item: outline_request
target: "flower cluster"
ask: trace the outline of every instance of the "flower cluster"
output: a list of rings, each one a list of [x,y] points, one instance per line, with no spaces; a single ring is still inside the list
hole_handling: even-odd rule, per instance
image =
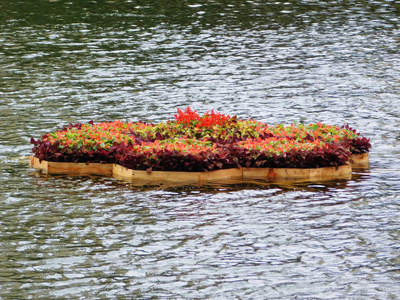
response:
[[[269,151],[279,155],[283,155],[289,151],[293,149],[300,150],[312,150],[319,147],[325,147],[327,144],[318,139],[311,142],[299,142],[293,139],[288,139],[273,137],[263,139],[259,138],[253,139],[247,139],[238,143],[238,145],[250,150]]]
[[[200,120],[200,116],[196,111],[192,111],[190,107],[187,107],[184,112],[180,109],[178,107],[178,114],[176,115],[174,115],[177,123],[180,124],[184,124],[186,125],[193,124],[199,121]]]
[[[178,109],[178,114],[174,115],[176,120],[177,124],[191,125],[197,128],[211,128],[215,126],[223,126],[228,123],[231,119],[230,115],[225,115],[221,113],[215,113],[213,109],[211,112],[208,112],[201,116],[195,111],[191,110],[188,106],[185,111]]]
[[[82,147],[87,150],[108,149],[115,143],[125,143],[134,142],[133,138],[127,134],[131,130],[140,128],[140,123],[134,126],[132,122],[128,123],[124,123],[119,120],[112,122],[107,122],[96,124],[82,124],[81,126],[63,130],[48,134],[47,140],[53,144],[57,142],[60,144],[60,148],[67,147],[66,152],[71,152],[75,149],[78,149]]]
[[[208,113],[208,112],[202,116],[199,122],[196,126],[198,128],[210,128],[217,125],[218,126],[223,126],[228,123],[231,119],[229,115],[225,115],[220,113],[215,113],[212,109],[210,113]]]
[[[134,169],[196,171],[212,170],[236,167],[275,167],[304,168],[345,165],[351,154],[368,152],[371,145],[367,139],[346,125],[341,127],[319,123],[304,125],[305,124],[277,125],[273,126],[254,120],[242,120],[212,111],[206,113],[202,116],[188,107],[185,111],[179,110],[174,120],[156,124],[148,124],[143,122],[127,123],[120,121],[70,125],[58,131],[44,135],[41,140],[31,139],[35,156],[42,160],[66,162],[93,162],[116,163]]]

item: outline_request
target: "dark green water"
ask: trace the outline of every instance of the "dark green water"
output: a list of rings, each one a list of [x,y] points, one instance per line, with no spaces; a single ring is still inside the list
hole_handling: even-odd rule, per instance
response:
[[[26,1],[0,1],[0,299],[367,299],[400,299],[400,27],[400,1],[204,1]],[[27,160],[31,150],[30,140],[69,123],[112,120],[161,122],[171,118],[177,109],[188,105],[202,113],[212,109],[243,118],[255,118],[268,123],[323,122],[336,125],[349,124],[371,139],[370,169],[355,172],[351,180],[326,183],[320,182],[290,186],[261,184],[191,186],[177,187],[137,187],[110,178],[88,177],[43,176],[29,168]]]

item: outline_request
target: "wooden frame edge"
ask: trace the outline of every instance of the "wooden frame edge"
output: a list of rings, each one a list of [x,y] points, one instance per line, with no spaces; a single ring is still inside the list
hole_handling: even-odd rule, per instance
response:
[[[350,164],[336,167],[314,168],[307,169],[289,168],[246,168],[226,169],[204,172],[157,171],[149,172],[141,170],[135,170],[129,169],[117,164],[83,163],[72,163],[39,161],[37,157],[30,156],[29,158],[31,167],[42,170],[50,174],[59,174],[82,175],[86,174],[111,176],[117,179],[133,181],[158,182],[168,181],[173,182],[206,182],[222,180],[240,180],[244,181],[249,180],[286,181],[284,180],[303,180],[310,181],[336,179],[350,179],[353,166]],[[363,156],[364,161],[366,156]]]
[[[351,163],[352,167],[355,168],[368,168],[369,166],[369,152],[365,153],[359,154],[355,154],[351,155],[350,159],[353,160],[353,163]]]
[[[81,175],[102,175],[111,176],[113,172],[113,164],[89,163],[58,162],[51,162],[43,160],[41,161],[37,158],[33,156],[29,157],[31,167],[44,171],[49,174],[58,174]]]

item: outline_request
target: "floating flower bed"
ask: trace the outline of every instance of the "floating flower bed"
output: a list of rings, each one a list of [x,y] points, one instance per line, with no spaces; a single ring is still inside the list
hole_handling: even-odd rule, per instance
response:
[[[156,124],[142,122],[130,123],[119,121],[70,125],[52,133],[48,133],[39,140],[32,139],[34,157],[39,161],[31,163],[34,167],[46,169],[37,165],[45,163],[72,163],[99,164],[116,164],[129,170],[144,171],[148,174],[159,171],[168,172],[209,172],[205,177],[212,178],[210,172],[235,169],[241,170],[235,177],[244,175],[243,170],[253,170],[248,174],[267,169],[314,169],[347,166],[351,163],[358,163],[368,161],[368,152],[371,145],[367,139],[348,126],[337,127],[320,123],[304,125],[305,124],[277,125],[272,126],[255,120],[243,120],[212,111],[201,116],[194,110],[188,108],[184,111],[179,109],[174,120]],[[230,174],[225,171],[218,173]]]

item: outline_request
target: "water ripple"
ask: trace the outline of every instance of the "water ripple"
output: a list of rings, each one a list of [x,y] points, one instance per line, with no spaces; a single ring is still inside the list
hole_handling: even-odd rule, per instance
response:
[[[109,2],[99,5],[94,1],[83,4],[58,1],[45,1],[34,5],[28,1],[0,3],[0,133],[0,264],[0,297],[26,299],[42,297],[57,298],[206,298],[287,299],[302,298],[325,299],[395,299],[399,294],[399,223],[400,137],[398,28],[399,14],[394,1],[298,2],[229,1],[225,3],[200,1],[191,3],[150,1],[141,6],[136,2]],[[332,124],[349,124],[371,139],[372,147],[369,169],[354,171],[352,179],[347,181],[275,184],[263,182],[174,187],[162,185],[138,186],[108,178],[96,177],[46,176],[28,168],[27,157],[31,151],[30,140],[69,123],[118,119],[155,122],[166,121],[180,108],[190,106],[201,112],[216,110],[243,118],[254,118],[272,124],[297,122],[304,123],[321,121]]]

